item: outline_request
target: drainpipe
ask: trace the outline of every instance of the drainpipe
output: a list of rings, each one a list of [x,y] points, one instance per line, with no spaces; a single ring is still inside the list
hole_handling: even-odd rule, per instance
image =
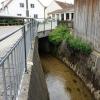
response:
[[[29,13],[28,6],[28,0],[26,0],[26,17],[29,17]]]
[[[45,32],[45,22],[46,18],[45,15],[45,11],[47,7],[44,7],[44,34]]]

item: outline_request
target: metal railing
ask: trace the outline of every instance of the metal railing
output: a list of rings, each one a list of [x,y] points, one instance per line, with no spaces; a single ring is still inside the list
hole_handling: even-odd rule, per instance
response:
[[[0,100],[16,100],[17,95],[18,97],[18,92],[20,88],[21,83],[23,74],[25,72],[27,72],[27,62],[28,54],[30,50],[32,47],[32,40],[34,36],[37,36],[37,32],[40,33],[38,32],[42,33],[41,32],[45,33],[45,31],[50,31],[56,27],[57,25],[57,21],[53,19],[46,19],[44,22],[44,19],[38,19],[37,21],[32,18],[22,17],[3,16],[0,16],[1,19],[2,17],[6,19],[7,18],[20,19],[24,21],[25,23],[24,25],[20,26],[20,28],[11,33],[6,35],[7,36],[0,37],[0,46],[2,43],[2,46],[4,42],[7,41],[4,45],[9,43],[10,49],[6,48],[6,47],[1,51],[5,51],[5,49],[8,49],[8,51],[7,52],[3,54],[2,58],[0,60],[0,92]],[[15,43],[11,43],[12,38],[14,38]],[[37,29],[38,26],[38,31]],[[16,38],[16,42],[15,40]]]
[[[36,20],[39,22],[38,25],[38,32],[52,31],[52,30],[56,28],[57,24],[57,20],[55,19],[45,19],[45,20],[42,18]]]
[[[0,39],[0,42],[2,42],[13,36],[11,35],[17,34],[15,33],[21,34],[17,41],[13,44],[9,51],[0,59],[0,100],[16,100],[16,98],[18,95],[18,93],[20,86],[23,74],[26,70],[27,73],[27,59],[29,51],[32,47],[32,40],[34,36],[35,34],[36,36],[37,23],[34,19],[30,18],[26,18],[20,17],[21,19],[23,19],[30,20],[20,28],[14,32]],[[19,17],[9,17],[12,18],[19,18]]]

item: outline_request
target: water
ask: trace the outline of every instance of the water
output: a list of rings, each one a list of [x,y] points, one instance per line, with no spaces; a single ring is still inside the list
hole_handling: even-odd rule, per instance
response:
[[[41,60],[43,68],[45,75],[47,85],[50,97],[50,100],[94,100],[93,97],[90,92],[86,87],[82,81],[78,78],[72,70],[59,60],[56,58],[50,55],[41,55]]]

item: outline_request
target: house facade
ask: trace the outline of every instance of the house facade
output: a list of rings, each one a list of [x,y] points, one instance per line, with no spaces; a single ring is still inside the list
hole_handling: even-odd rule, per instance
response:
[[[69,21],[73,20],[74,14],[74,5],[63,2],[58,1],[54,0],[48,7],[46,10],[47,14],[47,17],[59,20],[67,20]]]
[[[26,17],[26,0],[6,0],[6,2],[2,2],[2,7],[0,9],[0,15],[15,16],[19,16]],[[38,18],[43,18],[44,9],[38,1],[39,0],[28,0],[28,5],[29,13],[29,17]]]

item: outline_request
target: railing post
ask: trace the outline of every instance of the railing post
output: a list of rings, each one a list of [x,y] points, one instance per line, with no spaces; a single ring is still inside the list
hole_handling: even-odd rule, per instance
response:
[[[30,40],[31,50],[32,48],[32,32],[33,34],[32,29],[32,20],[30,20]]]
[[[24,24],[23,31],[24,43],[24,48],[25,60],[25,72],[27,72],[27,60],[26,47],[26,35],[25,26]]]
[[[2,65],[2,73],[3,79],[4,91],[4,100],[7,100],[7,91],[6,82],[5,71],[4,66],[4,62]]]
[[[52,19],[51,21],[51,32],[52,30]]]

